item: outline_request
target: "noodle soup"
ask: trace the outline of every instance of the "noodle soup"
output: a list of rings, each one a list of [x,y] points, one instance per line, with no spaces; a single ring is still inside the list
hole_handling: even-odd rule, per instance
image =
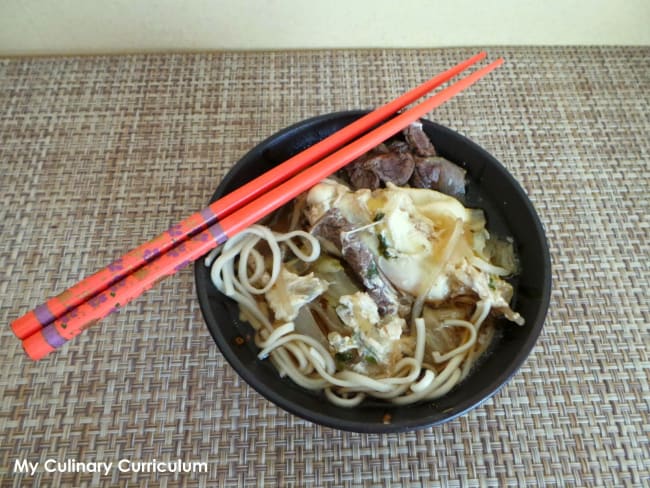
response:
[[[354,407],[371,398],[388,404],[403,405],[440,398],[465,379],[493,340],[497,319],[506,318],[514,327],[526,325],[524,318],[510,307],[514,287],[507,280],[519,272],[512,240],[495,238],[488,232],[483,210],[464,205],[465,170],[441,158],[418,124],[412,125],[400,136],[367,153],[342,171],[312,188],[261,224],[250,227],[210,254],[206,260],[214,287],[238,303],[242,319],[253,325],[259,360],[269,360],[281,376],[306,389],[322,392],[331,403],[340,407]]]

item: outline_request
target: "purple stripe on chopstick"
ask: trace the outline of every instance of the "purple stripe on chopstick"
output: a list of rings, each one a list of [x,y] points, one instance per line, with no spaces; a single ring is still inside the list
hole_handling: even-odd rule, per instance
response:
[[[43,336],[49,345],[56,349],[60,347],[67,341],[60,335],[55,327],[44,327],[42,331]]]
[[[49,323],[55,320],[54,316],[45,304],[37,306],[34,310],[34,312],[39,322],[44,325]]]
[[[228,238],[228,237],[221,226],[218,222],[216,222],[206,229],[211,233],[214,238],[216,242],[220,244],[225,242]]]
[[[216,216],[214,212],[208,207],[200,211],[200,214],[203,218],[206,223],[206,224],[211,225],[211,221],[213,223],[216,218]]]

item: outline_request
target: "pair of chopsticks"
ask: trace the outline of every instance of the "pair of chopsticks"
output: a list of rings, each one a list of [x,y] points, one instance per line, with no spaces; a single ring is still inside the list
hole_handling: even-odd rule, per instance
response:
[[[196,213],[53,298],[17,319],[11,324],[12,330],[21,339],[24,350],[31,359],[38,360],[60,347],[94,323],[114,312],[152,287],[160,280],[176,272],[267,215],[426,114],[476,82],[503,63],[501,58],[450,85],[424,101],[401,113],[399,111],[487,56],[482,52],[440,74],[385,105],[361,118]]]

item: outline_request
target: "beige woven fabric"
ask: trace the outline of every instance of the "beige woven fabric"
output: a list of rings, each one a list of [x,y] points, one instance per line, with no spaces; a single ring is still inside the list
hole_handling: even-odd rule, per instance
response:
[[[648,486],[650,479],[649,299],[650,177],[650,48],[494,48],[489,55],[506,57],[506,65],[430,117],[467,135],[501,160],[527,190],[545,225],[552,252],[554,286],[547,324],[533,353],[512,381],[483,406],[443,426],[397,435],[356,435],[314,425],[280,410],[242,382],[218,352],[200,316],[191,267],[168,280],[40,363],[29,362],[9,329],[8,322],[206,204],[215,187],[232,164],[257,142],[291,123],[326,112],[375,106],[473,53],[466,49],[202,54],[0,60],[0,312],[2,351],[0,358],[0,485],[5,486],[537,486]],[[209,473],[176,475],[111,473],[13,473],[16,459],[118,462],[122,459],[207,461]]]

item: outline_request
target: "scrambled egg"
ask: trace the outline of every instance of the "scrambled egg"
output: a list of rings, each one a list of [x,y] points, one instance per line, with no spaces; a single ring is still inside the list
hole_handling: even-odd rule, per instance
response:
[[[473,291],[483,300],[491,303],[492,307],[502,312],[506,318],[520,325],[525,324],[522,316],[511,309],[509,303],[512,297],[513,291],[512,286],[505,281],[487,273],[482,272],[464,260],[460,265],[452,270],[452,275],[457,282],[458,287],[457,291],[463,291],[462,288],[464,287]]]
[[[271,288],[265,295],[266,300],[272,309],[276,320],[283,321],[293,321],[297,316],[301,307],[310,302],[325,291],[328,286],[327,282],[317,277],[312,272],[304,276],[300,276],[289,271],[283,265],[277,280]]]
[[[389,363],[390,356],[406,325],[404,319],[392,315],[381,318],[374,300],[366,292],[358,292],[351,295],[341,296],[336,311],[340,319],[350,331],[350,336],[342,335],[337,332],[332,332],[328,336],[329,343],[336,353],[344,353],[355,349],[360,355],[374,362],[385,364]]]

